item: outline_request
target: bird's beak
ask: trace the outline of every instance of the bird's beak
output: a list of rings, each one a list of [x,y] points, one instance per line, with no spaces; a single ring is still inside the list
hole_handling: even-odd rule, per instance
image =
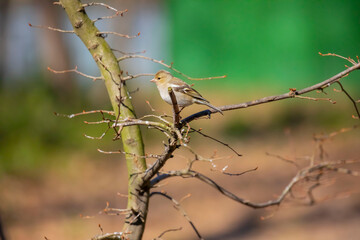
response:
[[[155,84],[156,80],[155,78],[154,78],[150,80],[150,82],[154,82]]]

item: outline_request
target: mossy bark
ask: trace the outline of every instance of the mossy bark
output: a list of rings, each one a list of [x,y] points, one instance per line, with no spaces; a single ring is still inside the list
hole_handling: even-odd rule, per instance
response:
[[[136,118],[133,106],[128,94],[127,88],[124,82],[120,82],[121,70],[116,58],[110,47],[102,36],[98,34],[99,32],[94,23],[87,15],[82,3],[78,0],[60,0],[61,5],[65,10],[68,16],[76,34],[82,41],[91,54],[97,65],[103,77],[113,109],[117,117],[120,113],[120,119],[131,118]],[[128,173],[128,204],[127,208],[131,209],[131,213],[127,216],[123,231],[128,239],[141,239],[144,229],[147,215],[149,198],[149,189],[143,189],[139,186],[144,186],[143,181],[139,178],[137,173],[145,172],[146,168],[146,163],[145,159],[137,156],[144,156],[144,147],[142,137],[139,126],[129,126],[122,129],[121,136],[124,151],[127,152],[126,158]]]

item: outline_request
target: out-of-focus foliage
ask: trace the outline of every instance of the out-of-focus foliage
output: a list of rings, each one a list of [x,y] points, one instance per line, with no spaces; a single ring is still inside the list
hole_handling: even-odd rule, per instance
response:
[[[325,79],[343,68],[343,62],[336,59],[330,59],[318,56],[318,52],[326,53],[330,52],[355,58],[359,53],[360,41],[360,32],[358,14],[360,7],[360,1],[354,0],[339,1],[335,0],[318,1],[304,0],[289,1],[285,0],[276,1],[230,0],[223,1],[209,0],[184,0],[180,1],[166,1],[169,7],[169,17],[171,29],[171,48],[173,55],[172,61],[184,71],[192,75],[201,76],[228,74],[228,78],[224,80],[209,81],[205,84],[217,85],[224,84],[232,88],[236,84],[240,86],[250,86],[261,83],[266,86],[271,85],[277,86],[295,84],[299,87],[303,87],[318,80]],[[360,82],[356,81],[358,87]]]
[[[0,171],[0,175],[4,172],[14,172],[29,173],[40,170],[46,164],[52,164],[58,161],[60,165],[66,163],[66,152],[83,151],[86,155],[87,149],[92,152],[96,152],[96,146],[99,146],[99,142],[87,141],[83,136],[84,134],[95,135],[101,134],[103,127],[99,126],[94,127],[83,124],[84,118],[74,119],[70,119],[62,117],[56,117],[53,112],[66,113],[71,113],[80,112],[90,106],[89,102],[85,97],[72,99],[68,102],[61,101],[41,77],[31,79],[30,77],[28,82],[24,82],[21,87],[4,89],[0,93]],[[50,157],[55,155],[62,156],[57,159]],[[96,119],[88,115],[87,120]],[[101,120],[101,115],[96,117]]]

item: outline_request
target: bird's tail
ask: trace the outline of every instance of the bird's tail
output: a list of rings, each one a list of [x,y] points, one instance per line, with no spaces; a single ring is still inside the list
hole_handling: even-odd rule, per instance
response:
[[[197,101],[196,103],[202,104],[207,106],[213,109],[217,112],[218,112],[223,115],[223,112],[218,108],[210,104],[209,102],[205,101]]]

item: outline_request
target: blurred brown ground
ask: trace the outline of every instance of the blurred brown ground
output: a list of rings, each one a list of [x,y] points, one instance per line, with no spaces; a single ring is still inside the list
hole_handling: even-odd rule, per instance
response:
[[[126,194],[126,171],[123,156],[99,154],[94,148],[91,155],[75,150],[60,154],[56,152],[48,158],[55,159],[36,177],[5,175],[0,180],[1,212],[6,233],[9,239],[52,239],[88,239],[100,233],[99,223],[105,232],[121,231],[123,216],[110,216],[100,213],[108,201],[111,207],[122,208],[126,207],[126,199],[116,193]],[[314,206],[306,206],[307,200],[299,201],[287,200],[279,207],[258,210],[254,210],[226,198],[210,187],[194,179],[171,178],[154,191],[165,191],[179,201],[188,194],[192,195],[181,204],[205,239],[318,239],[322,240],[355,239],[360,235],[360,207],[359,178],[339,173],[331,173],[324,176],[321,181],[323,185],[314,191],[315,197],[320,201]],[[294,166],[276,158],[267,156],[266,152],[292,158],[314,155],[315,144],[312,140],[313,133],[319,133],[325,129],[307,124],[285,127],[281,130],[261,132],[237,137],[222,134],[230,120],[239,117],[261,129],[261,125],[254,123],[262,116],[272,119],[278,108],[284,107],[273,105],[254,108],[250,110],[226,113],[224,117],[215,115],[211,120],[200,120],[191,125],[195,127],[203,127],[203,131],[228,143],[244,156],[225,158],[233,154],[228,148],[193,133],[190,145],[196,152],[206,157],[213,155],[214,151],[225,159],[214,162],[219,170],[228,165],[227,171],[235,173],[258,167],[258,170],[238,177],[229,177],[211,169],[211,163],[201,162],[195,164],[195,169],[209,176],[230,191],[243,198],[256,202],[263,202],[277,197],[296,172]],[[173,206],[171,202],[155,195],[151,200],[147,224],[144,239],[153,239],[165,230],[182,227],[181,231],[167,233],[163,239],[197,239],[189,224]],[[359,158],[360,154],[358,129],[341,134],[324,143],[328,161]],[[146,149],[148,153],[161,153],[162,138],[152,130],[142,130],[145,134]],[[164,169],[171,170],[186,167],[187,158],[192,158],[188,151],[181,149],[175,153],[175,158],[169,160]],[[308,184],[303,183],[296,186],[294,195],[304,197]],[[170,110],[169,106],[154,102],[159,109]],[[359,164],[345,166],[353,170],[359,169]],[[305,160],[297,160],[302,167],[309,163]],[[55,163],[62,160],[66,156],[65,164],[59,165]],[[326,133],[340,129],[328,127]],[[214,100],[220,105],[224,100]],[[198,108],[186,110],[185,114]]]

